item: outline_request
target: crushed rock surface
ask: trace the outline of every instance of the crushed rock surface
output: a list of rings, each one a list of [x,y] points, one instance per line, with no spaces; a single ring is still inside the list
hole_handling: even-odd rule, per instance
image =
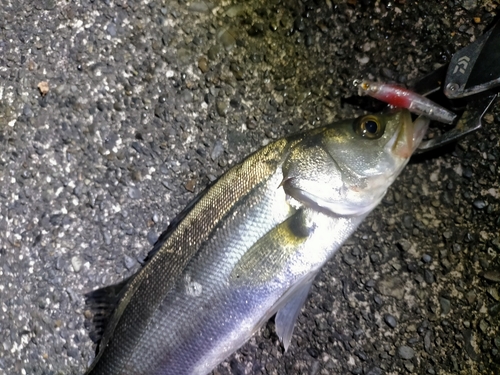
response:
[[[94,355],[83,294],[131,275],[169,222],[197,193],[249,153],[286,134],[360,114],[360,110],[347,104],[342,106],[340,100],[353,94],[352,80],[360,77],[408,84],[450,60],[452,53],[477,39],[499,11],[499,2],[490,0],[433,2],[353,0],[159,1],[2,0],[0,8],[0,293],[0,374],[83,374]],[[498,106],[487,116],[485,128],[438,152],[416,158],[401,175],[384,200],[321,273],[299,318],[289,350],[285,354],[270,322],[243,347],[214,370],[214,374],[497,374],[500,367],[500,110]]]

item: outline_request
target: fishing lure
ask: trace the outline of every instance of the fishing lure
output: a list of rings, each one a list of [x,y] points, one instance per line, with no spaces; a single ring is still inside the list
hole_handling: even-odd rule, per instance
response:
[[[396,107],[408,109],[410,112],[428,117],[429,119],[448,124],[452,124],[457,116],[456,114],[437,104],[427,98],[401,86],[364,80],[354,80],[354,85],[358,87],[359,95],[367,95]]]

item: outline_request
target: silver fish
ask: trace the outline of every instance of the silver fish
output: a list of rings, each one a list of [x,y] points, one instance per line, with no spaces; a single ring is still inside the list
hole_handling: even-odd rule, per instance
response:
[[[162,235],[152,250],[144,267],[133,276],[119,284],[88,293],[88,302],[94,310],[97,336],[102,333],[96,357],[86,375],[205,375],[241,346],[275,313],[276,330],[285,348],[289,346],[295,321],[307,297],[311,285],[319,270],[373,209],[377,206],[420,142],[428,125],[428,120],[422,117],[413,122],[407,109],[384,114],[363,116],[357,119],[342,121],[281,139],[264,147],[231,169],[186,208]]]

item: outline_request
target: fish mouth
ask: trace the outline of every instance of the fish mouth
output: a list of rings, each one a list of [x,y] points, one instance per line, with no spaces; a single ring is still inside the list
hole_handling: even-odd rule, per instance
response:
[[[401,112],[400,129],[394,136],[389,143],[391,146],[393,154],[394,154],[401,158],[406,159],[410,158],[414,151],[417,149],[426,133],[430,120],[424,116],[420,116],[414,121],[412,121],[410,112],[405,110]]]

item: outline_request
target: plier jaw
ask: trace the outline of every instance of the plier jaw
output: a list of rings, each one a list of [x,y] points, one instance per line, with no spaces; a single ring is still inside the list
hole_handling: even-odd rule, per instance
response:
[[[422,141],[415,153],[418,154],[437,149],[479,129],[483,126],[483,117],[495,101],[496,101],[498,94],[492,94],[483,97],[473,98],[465,104],[465,108],[459,115],[455,123],[454,127],[447,131],[443,132],[439,135],[433,138]]]

